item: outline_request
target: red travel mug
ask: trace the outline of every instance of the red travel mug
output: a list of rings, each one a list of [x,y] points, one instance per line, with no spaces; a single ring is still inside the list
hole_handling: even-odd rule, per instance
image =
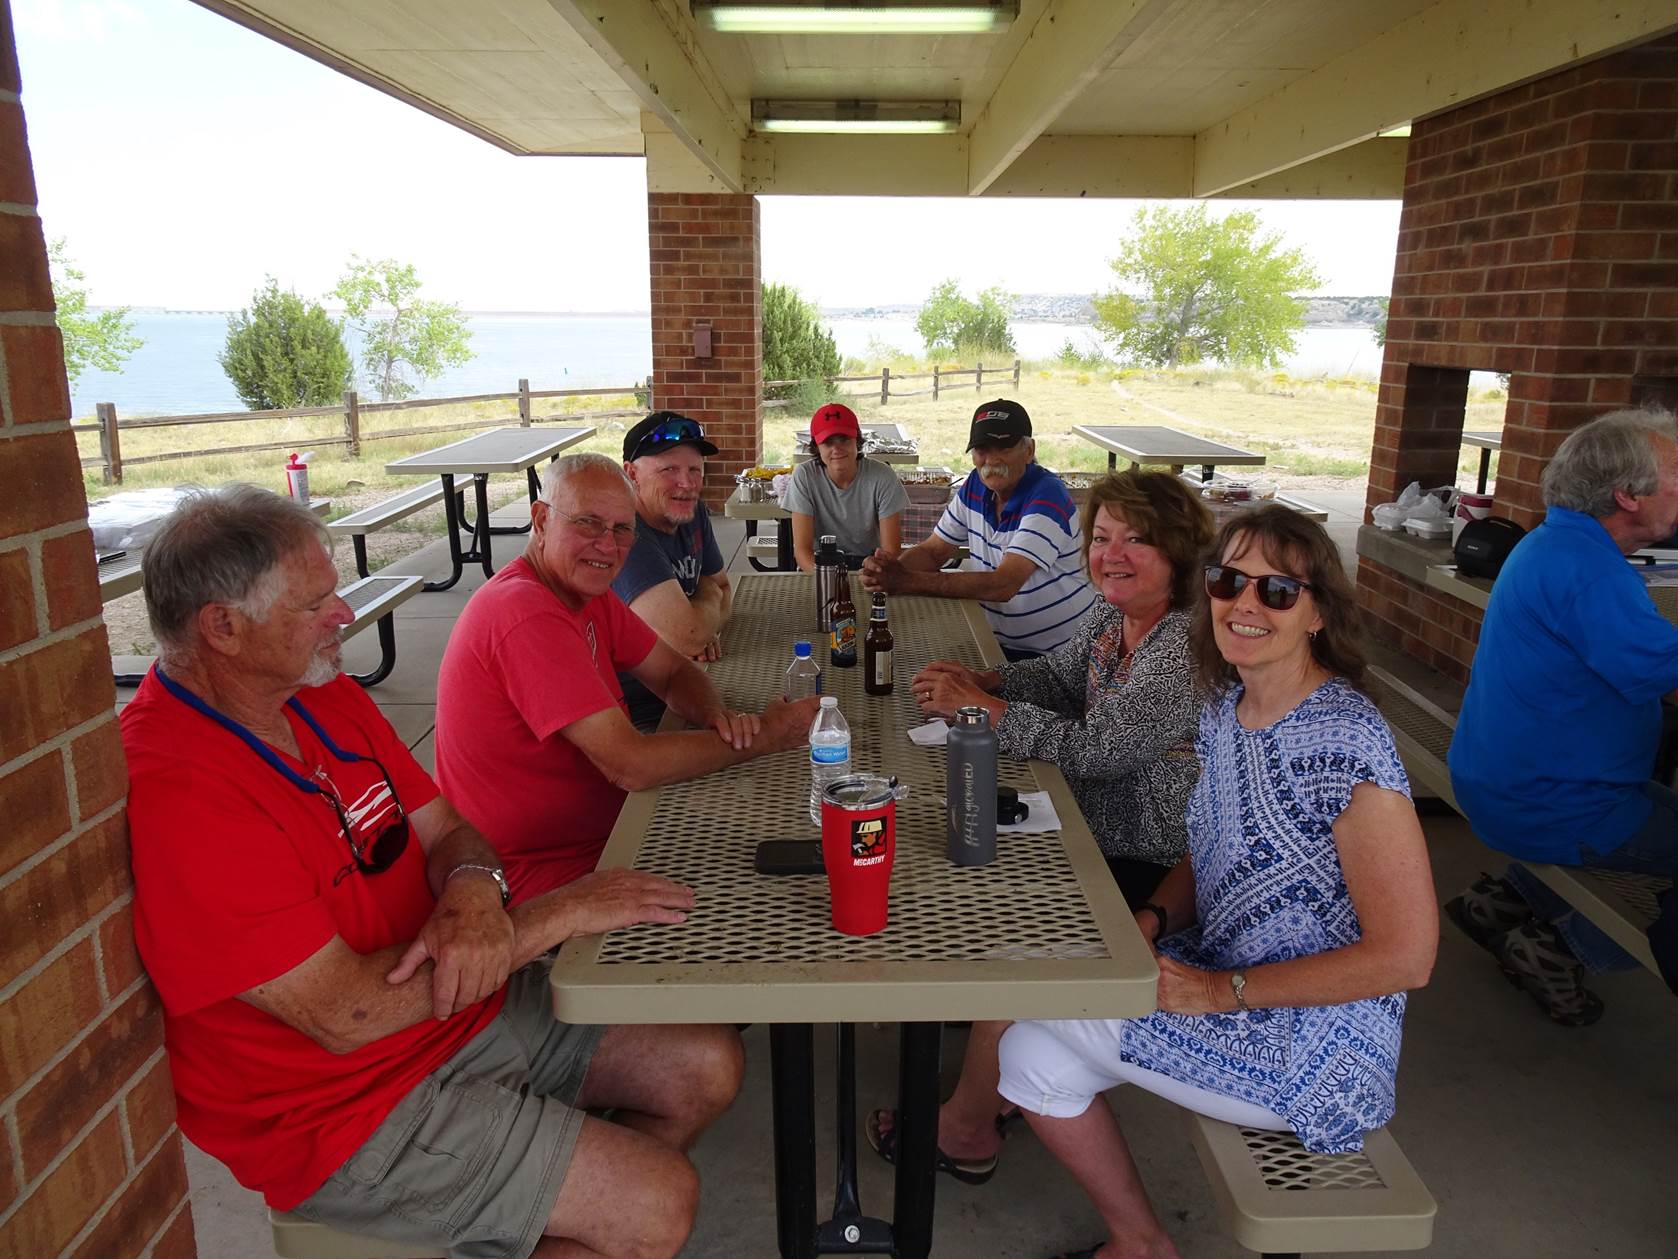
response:
[[[888,892],[895,847],[896,780],[870,775],[849,775],[828,784],[822,798],[822,850],[829,883],[833,927],[842,933],[861,936],[876,933],[885,927],[888,914]]]

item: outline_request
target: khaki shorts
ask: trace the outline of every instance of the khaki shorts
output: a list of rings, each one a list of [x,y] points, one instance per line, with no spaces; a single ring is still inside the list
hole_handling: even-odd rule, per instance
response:
[[[352,1232],[446,1249],[454,1259],[526,1259],[537,1246],[568,1166],[585,1113],[572,1107],[604,1028],[557,1023],[551,1010],[547,963],[530,964],[509,977],[505,1007],[487,1027],[403,1098],[363,1146],[326,1183],[294,1210],[302,1217]]]

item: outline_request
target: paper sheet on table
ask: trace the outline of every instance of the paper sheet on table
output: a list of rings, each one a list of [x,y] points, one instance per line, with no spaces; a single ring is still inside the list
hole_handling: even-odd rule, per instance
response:
[[[1028,806],[1029,811],[1025,820],[1014,824],[998,825],[998,834],[1059,831],[1061,823],[1048,792],[1022,792],[1019,796],[1020,801]]]
[[[933,721],[906,731],[911,741],[920,746],[927,747],[940,747],[946,745],[949,727],[945,719],[934,719]]]

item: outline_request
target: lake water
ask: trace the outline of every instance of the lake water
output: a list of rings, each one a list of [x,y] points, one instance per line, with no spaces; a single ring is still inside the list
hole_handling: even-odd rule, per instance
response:
[[[470,315],[472,361],[424,384],[422,394],[436,396],[514,391],[522,376],[537,390],[629,385],[651,374],[649,315]],[[75,416],[91,417],[97,402],[112,402],[122,416],[241,410],[242,405],[216,359],[226,338],[226,314],[151,312],[133,314],[134,331],[145,342],[118,373],[85,371],[71,397]],[[1379,375],[1381,352],[1367,328],[1307,328],[1300,333],[1297,353],[1285,360],[1284,369],[1295,375]],[[918,352],[921,343],[910,318],[828,320],[841,355],[866,357],[875,344],[904,352]],[[1092,326],[1060,323],[1018,322],[1010,324],[1021,358],[1051,358],[1068,340],[1082,350],[1101,347]]]

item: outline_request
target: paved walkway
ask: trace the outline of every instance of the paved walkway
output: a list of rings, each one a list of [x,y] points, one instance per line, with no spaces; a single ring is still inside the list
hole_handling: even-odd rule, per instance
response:
[[[1489,959],[1447,924],[1432,984],[1412,997],[1394,1132],[1441,1205],[1432,1255],[1450,1259],[1489,1259],[1533,1255],[1671,1256],[1674,1236],[1666,1186],[1672,1164],[1672,1117],[1678,1110],[1678,1005],[1655,978],[1643,972],[1607,977],[1598,984],[1609,1011],[1596,1027],[1571,1031],[1551,1024],[1502,979]],[[946,1259],[1031,1259],[1091,1242],[1100,1232],[1093,1213],[1029,1132],[1010,1137],[997,1178],[980,1188],[939,1180],[935,1254]],[[692,1259],[757,1259],[774,1255],[766,1029],[747,1031],[748,1076],[739,1102],[695,1148],[705,1190],[698,1225],[685,1254]],[[1177,1111],[1134,1089],[1114,1094],[1124,1125],[1134,1140],[1148,1185],[1184,1255],[1214,1259],[1246,1255],[1223,1232]],[[453,619],[483,578],[480,570],[451,592],[419,595],[398,612],[398,668],[371,692],[425,764],[430,765],[437,665]],[[200,1254],[209,1259],[272,1259],[262,1204],[213,1161],[189,1147],[188,1165]],[[1500,865],[1454,816],[1425,818],[1439,893],[1451,896],[1478,871]],[[860,1101],[863,1107],[886,1103],[895,1094],[895,1029],[859,1027]],[[823,1043],[817,1078],[829,1082],[818,1105],[820,1186],[831,1184],[832,1044]],[[864,1209],[890,1215],[891,1173],[861,1142]],[[1362,508],[1360,495],[1311,495],[1331,508],[1330,530],[1348,547]],[[445,566],[441,542],[391,569],[435,576]],[[719,519],[719,535],[734,570],[744,570],[741,526]],[[377,650],[369,632],[347,646],[349,667],[367,668]],[[946,1081],[954,1081],[962,1037],[946,1036]],[[497,537],[497,558],[511,559],[523,542]]]

